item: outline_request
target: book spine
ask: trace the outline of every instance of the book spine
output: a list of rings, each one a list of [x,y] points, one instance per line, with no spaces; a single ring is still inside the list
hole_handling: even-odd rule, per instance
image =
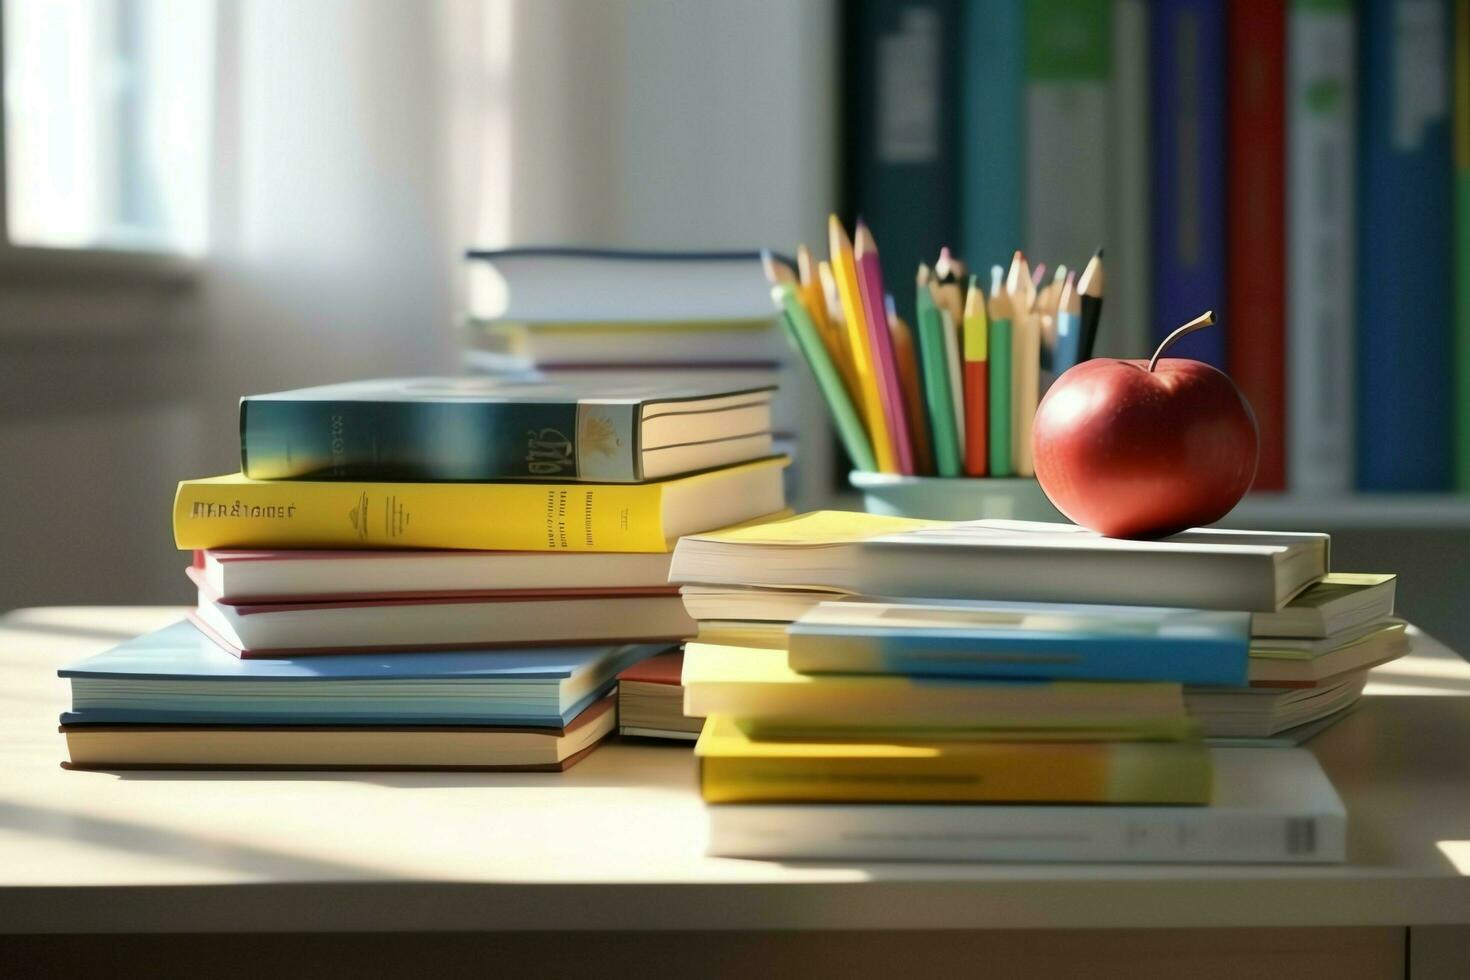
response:
[[[1003,639],[968,636],[886,636],[844,631],[816,632],[817,628],[798,624],[788,629],[789,661],[792,669],[805,673],[872,673],[918,677],[963,677],[1074,680],[1151,681],[1242,687],[1248,682],[1248,638],[1244,635],[1151,641],[1090,639],[1086,637]]]
[[[1280,0],[1235,0],[1228,8],[1228,71],[1227,305],[1242,314],[1232,323],[1228,358],[1229,372],[1252,407],[1258,424],[1260,453],[1253,489],[1276,491],[1286,489],[1285,365],[1286,361],[1285,284],[1285,117],[1286,15]]]
[[[1220,811],[1210,808],[1121,808],[899,806],[764,806],[729,805],[710,807],[710,856],[796,860],[894,860],[1214,863],[1334,863],[1346,859],[1346,819],[1341,813]]]
[[[1455,309],[1455,430],[1454,434],[1456,485],[1460,492],[1470,492],[1470,0],[1455,0],[1453,126],[1455,169],[1455,210],[1454,277],[1456,286]]]
[[[1160,743],[1061,742],[1057,743],[990,743],[963,755],[922,755],[874,758],[836,756],[797,758],[750,756],[706,756],[701,759],[701,792],[706,803],[775,802],[1003,802],[1201,804],[1209,801],[1212,770],[1208,751],[1198,742]]]
[[[1151,256],[1149,215],[1150,211],[1148,43],[1148,8],[1146,0],[1115,0],[1112,17],[1113,59],[1110,94],[1114,124],[1108,143],[1113,168],[1109,183],[1106,248],[1108,266],[1106,304],[1094,351],[1097,356],[1132,358],[1147,357],[1152,351],[1150,321]]]
[[[662,485],[564,485],[199,480],[180,483],[172,514],[178,548],[436,548],[477,550],[658,552],[669,550],[662,526]]]
[[[958,86],[960,0],[866,0],[845,7],[849,57],[844,60],[851,97],[846,100],[849,144],[857,149],[849,157],[847,209],[851,218],[860,217],[879,234],[884,259],[881,278],[888,283],[908,281],[917,257],[937,255],[940,247],[955,243],[958,229],[954,203],[958,198],[956,152],[958,117],[944,110],[944,101]],[[900,317],[914,323],[914,309],[907,289],[894,294]]]
[[[1110,131],[1108,82],[1111,72],[1111,5],[1093,0],[1026,0],[1024,23],[1025,34],[1026,250],[1033,260],[1080,269],[1094,250],[1105,241]]]
[[[1341,493],[1350,490],[1353,482],[1354,374],[1355,329],[1354,302],[1356,193],[1354,189],[1357,147],[1355,142],[1356,64],[1353,9],[1347,1],[1294,0],[1288,15],[1288,264],[1291,280],[1287,317],[1289,365],[1287,417],[1288,485],[1298,493]]]
[[[1155,264],[1153,282],[1153,339],[1156,344],[1181,324],[1208,309],[1214,311],[1223,329],[1198,331],[1175,343],[1169,356],[1201,360],[1224,370],[1226,341],[1230,330],[1223,273],[1225,245],[1224,174],[1225,85],[1224,68],[1225,17],[1223,0],[1155,0],[1150,9],[1149,53],[1151,113],[1156,124],[1151,135],[1152,169],[1156,193],[1151,210],[1151,234]]]
[[[1362,107],[1360,196],[1363,261],[1358,271],[1358,406],[1357,473],[1359,489],[1373,491],[1449,489],[1451,483],[1452,347],[1452,166],[1449,130],[1451,74],[1450,11],[1448,0],[1371,1],[1362,5]]]
[[[349,401],[258,399],[243,399],[240,411],[242,471],[252,479],[377,480],[580,480],[596,482],[635,482],[640,478],[639,423],[641,406],[632,404],[418,401]]]
[[[972,270],[982,274],[995,264],[1008,264],[1013,253],[1022,243],[1025,196],[1025,0],[966,0],[962,20],[962,66],[960,168],[963,254]]]

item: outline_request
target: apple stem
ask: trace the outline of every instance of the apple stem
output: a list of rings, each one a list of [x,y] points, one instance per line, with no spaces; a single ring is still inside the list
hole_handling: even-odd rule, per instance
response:
[[[1163,352],[1179,339],[1184,336],[1195,331],[1214,324],[1215,320],[1213,311],[1206,311],[1194,319],[1177,328],[1164,339],[1154,353],[1148,364],[1147,371],[1152,373]]]

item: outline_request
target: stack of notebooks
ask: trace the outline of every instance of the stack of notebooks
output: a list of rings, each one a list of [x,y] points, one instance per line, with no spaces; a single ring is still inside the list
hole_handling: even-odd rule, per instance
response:
[[[1111,540],[1070,525],[991,521],[958,524],[822,512],[683,539],[670,569],[700,630],[682,654],[685,716],[706,718],[696,750],[712,823],[712,854],[749,857],[1322,862],[1342,859],[1346,819],[1340,802],[1310,753],[1292,747],[1352,709],[1370,668],[1407,652],[1405,624],[1393,618],[1393,577],[1329,574],[1327,536],[1202,529],[1154,542]]]
[[[517,248],[468,252],[468,321],[463,358],[468,371],[489,376],[537,379],[583,387],[636,384],[667,389],[781,389],[772,401],[772,426],[778,452],[793,456],[801,427],[797,384],[787,384],[784,365],[791,357],[772,316],[758,252],[660,252],[572,248]]]
[[[174,505],[175,541],[195,554],[188,573],[199,594],[190,618],[61,671],[72,682],[73,708],[62,719],[73,766],[93,768],[566,768],[617,728],[615,687],[618,673],[677,645],[695,629],[668,577],[671,547],[680,535],[735,525],[784,510],[783,458],[771,455],[770,389],[582,390],[479,378],[362,382],[245,398],[241,406],[242,473],[181,483]]]

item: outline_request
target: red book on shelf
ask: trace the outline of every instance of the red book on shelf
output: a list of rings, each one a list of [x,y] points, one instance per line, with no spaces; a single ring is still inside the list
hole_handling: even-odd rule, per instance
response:
[[[1233,0],[1227,7],[1228,28],[1227,251],[1228,369],[1255,411],[1260,433],[1260,455],[1254,489],[1285,490],[1285,317],[1285,167],[1286,5],[1276,0]]]

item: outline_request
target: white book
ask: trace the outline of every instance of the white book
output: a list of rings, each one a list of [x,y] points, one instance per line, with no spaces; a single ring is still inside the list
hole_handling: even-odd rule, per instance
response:
[[[1193,529],[1155,542],[1108,538],[1071,524],[1020,521],[922,522],[868,515],[821,511],[741,529],[683,536],[676,546],[669,579],[680,584],[761,586],[771,588],[819,588],[872,596],[921,596],[942,599],[1141,605],[1256,612],[1277,610],[1328,571],[1328,536],[1324,534]]]
[[[1110,90],[1112,130],[1108,135],[1108,173],[1106,257],[1107,291],[1102,323],[1094,353],[1098,356],[1145,358],[1151,354],[1149,327],[1150,263],[1149,178],[1148,10],[1146,0],[1115,0],[1112,9],[1112,74]]]
[[[1345,861],[1347,816],[1344,805],[1312,753],[1302,749],[1213,748],[1214,802],[1209,806],[805,805],[710,805],[710,856],[794,860],[886,860],[1169,863],[1331,863]]]
[[[1288,484],[1295,493],[1345,493],[1352,489],[1355,350],[1355,282],[1356,166],[1355,109],[1356,57],[1352,6],[1295,2],[1288,17],[1288,150],[1287,173],[1288,225],[1288,397]]]

